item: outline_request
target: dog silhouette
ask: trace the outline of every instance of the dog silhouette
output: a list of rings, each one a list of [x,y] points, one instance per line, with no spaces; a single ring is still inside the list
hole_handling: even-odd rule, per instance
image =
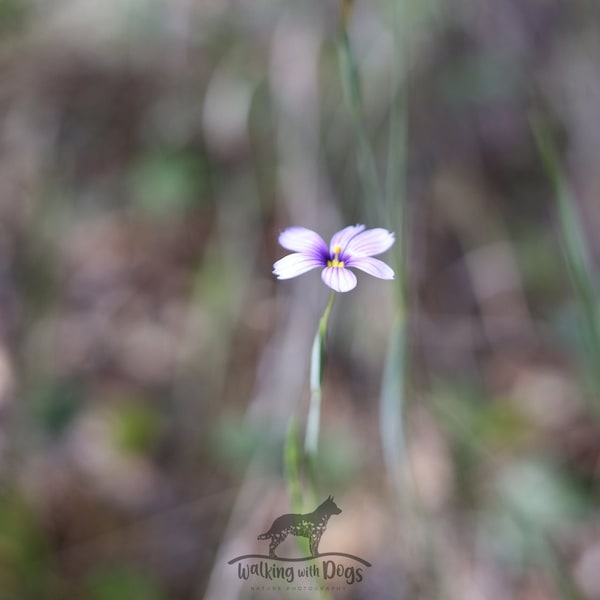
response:
[[[308,538],[310,551],[312,557],[318,556],[318,548],[320,540],[327,526],[329,518],[342,512],[335,503],[332,496],[330,496],[311,513],[303,514],[286,514],[279,517],[275,520],[268,531],[258,536],[258,540],[270,538],[269,553],[270,558],[277,558],[275,550],[285,539],[289,534]]]

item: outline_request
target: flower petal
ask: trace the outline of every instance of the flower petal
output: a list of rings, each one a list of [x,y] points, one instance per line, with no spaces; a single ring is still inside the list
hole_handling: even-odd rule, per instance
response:
[[[273,273],[280,279],[288,279],[298,276],[315,268],[323,266],[323,261],[313,256],[302,253],[295,253],[286,256],[274,263],[273,268]]]
[[[395,240],[395,234],[383,228],[375,228],[360,233],[352,238],[348,243],[344,252],[342,259],[347,261],[351,257],[362,257],[378,255],[389,249],[393,244]]]
[[[381,260],[370,257],[354,257],[347,260],[345,264],[349,267],[353,267],[361,270],[373,276],[381,279],[392,280],[395,276],[393,269]]]
[[[330,252],[333,257],[335,247],[339,246],[343,251],[352,238],[358,234],[365,229],[365,225],[358,224],[355,226],[349,226],[341,230],[335,234],[333,236],[330,243]]]
[[[302,227],[289,227],[280,233],[278,240],[280,245],[288,250],[319,256],[324,256],[328,255],[327,246],[319,234],[309,229]]]
[[[340,267],[325,267],[321,274],[322,279],[325,284],[336,292],[347,292],[353,289],[357,283],[357,278],[350,270]]]

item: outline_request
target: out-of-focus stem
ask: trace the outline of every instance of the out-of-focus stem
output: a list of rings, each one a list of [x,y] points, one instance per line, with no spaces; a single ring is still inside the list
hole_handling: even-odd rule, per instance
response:
[[[335,292],[332,292],[327,305],[319,323],[312,347],[310,371],[310,381],[311,397],[305,437],[305,453],[308,460],[314,463],[318,449],[318,441],[320,426],[322,387],[325,358],[325,346],[328,322],[331,311],[335,298]]]
[[[565,261],[577,303],[580,319],[582,336],[586,345],[587,357],[586,364],[588,375],[594,387],[592,407],[600,416],[600,372],[597,367],[600,362],[600,314],[598,296],[593,284],[593,272],[581,224],[570,187],[564,174],[555,148],[546,126],[540,120],[532,119],[532,127],[545,170],[554,187],[558,211],[558,220],[560,227],[560,236]]]
[[[367,124],[363,104],[357,63],[352,48],[347,27],[348,16],[344,9],[347,3],[342,3],[341,36],[339,51],[339,58],[341,77],[355,132],[356,144],[358,173],[365,200],[365,204],[372,218],[379,221],[382,217],[384,200],[379,181],[374,153],[369,140]]]

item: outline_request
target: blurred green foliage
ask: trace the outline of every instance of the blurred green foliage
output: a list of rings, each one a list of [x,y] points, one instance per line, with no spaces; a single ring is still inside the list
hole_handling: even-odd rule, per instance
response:
[[[27,14],[29,6],[29,2],[26,0],[0,0],[0,32],[4,34],[14,34],[27,23]]]
[[[500,399],[491,402],[474,386],[450,387],[444,386],[434,397],[433,406],[441,426],[449,437],[457,480],[457,490],[467,505],[476,506],[480,502],[483,482],[487,480],[486,474],[494,468],[494,461],[518,452],[518,448],[533,432],[531,426],[513,405]]]
[[[162,420],[156,409],[151,406],[149,402],[135,401],[121,404],[114,412],[115,422],[113,432],[117,448],[126,453],[146,455],[150,453],[156,448],[162,429]]]
[[[174,152],[155,152],[141,157],[131,172],[132,204],[148,215],[158,218],[163,218],[185,214],[195,207],[205,204],[207,200],[207,169],[196,153]]]
[[[50,569],[52,558],[51,550],[35,511],[14,491],[4,489],[0,494],[0,594],[7,598],[53,598],[56,582]]]
[[[243,471],[252,458],[257,458],[263,470],[272,475],[281,474],[283,469],[281,458],[283,454],[283,440],[277,435],[269,438],[262,427],[241,423],[238,416],[231,415],[220,420],[211,430],[209,437],[209,446],[215,458],[237,471]],[[365,449],[358,444],[355,437],[348,434],[348,430],[332,424],[320,443],[318,463],[320,479],[333,487],[343,487],[364,472],[366,465],[363,458]]]
[[[69,426],[84,402],[84,389],[81,383],[74,380],[66,381],[47,381],[36,386],[31,390],[32,398],[32,411],[41,429],[51,436],[61,436]]]
[[[161,591],[161,587],[154,577],[147,573],[123,566],[116,566],[110,567],[106,566],[97,569],[88,575],[85,582],[86,596],[91,600],[166,600],[167,596]]]
[[[481,533],[485,533],[484,542],[515,568],[525,569],[530,564],[544,565],[548,552],[548,544],[573,524],[588,516],[593,508],[593,502],[584,489],[547,459],[517,461],[503,467],[497,480],[489,491],[489,499],[480,517]]]

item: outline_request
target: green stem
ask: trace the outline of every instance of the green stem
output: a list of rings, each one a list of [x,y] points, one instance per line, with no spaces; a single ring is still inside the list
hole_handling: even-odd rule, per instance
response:
[[[320,426],[320,422],[322,387],[325,356],[325,342],[329,317],[335,298],[335,292],[332,292],[324,312],[319,322],[319,325],[313,343],[311,355],[310,376],[311,397],[305,437],[305,453],[308,460],[314,466],[316,459],[318,448],[318,441]]]
[[[320,423],[320,414],[323,376],[325,357],[325,343],[329,318],[335,298],[335,292],[332,292],[319,324],[312,347],[310,373],[311,400],[309,410],[305,439],[304,455],[308,478],[310,483],[311,505],[314,505],[317,499],[316,470],[316,460]],[[289,494],[293,508],[296,513],[302,513],[302,483],[301,479],[302,451],[300,444],[299,433],[296,418],[292,417],[286,434],[284,455],[285,471]],[[320,600],[331,600],[329,592],[321,588],[317,580]],[[298,546],[304,554],[307,550],[306,545],[298,539]]]

